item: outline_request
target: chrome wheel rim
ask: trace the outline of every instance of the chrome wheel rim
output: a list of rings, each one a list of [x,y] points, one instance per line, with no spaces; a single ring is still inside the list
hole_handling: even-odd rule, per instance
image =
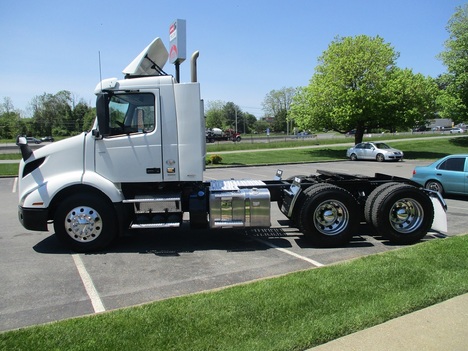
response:
[[[411,233],[420,227],[422,223],[424,216],[424,211],[420,203],[413,199],[405,198],[399,200],[394,204],[390,210],[389,216],[389,220],[391,225],[394,230],[398,232],[403,234],[407,233]]]
[[[314,225],[317,230],[322,234],[331,236],[336,235],[340,233],[348,226],[350,218],[349,212],[346,206],[342,202],[335,200],[327,200],[318,205],[314,213]]]
[[[90,207],[84,206],[80,206],[73,209],[69,212],[65,218],[65,227],[66,231],[71,238],[79,242],[90,242],[98,238],[102,230],[102,223],[101,218],[98,212]]]
[[[427,186],[427,189],[439,192],[440,193],[442,193],[442,189],[440,184],[436,182],[429,182]]]

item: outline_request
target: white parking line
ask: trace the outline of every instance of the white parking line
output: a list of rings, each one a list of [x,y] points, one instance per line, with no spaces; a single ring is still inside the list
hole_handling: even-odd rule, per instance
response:
[[[12,193],[16,193],[18,178],[16,177],[15,176],[12,189]]]
[[[261,239],[257,237],[252,237],[253,239],[266,245],[277,250],[282,252],[300,259],[312,264],[313,265],[317,267],[321,267],[325,265],[317,261],[313,260],[309,258],[295,253],[291,251],[277,246],[265,240]]]
[[[95,287],[90,275],[88,273],[81,258],[78,254],[71,254],[74,261],[78,271],[87,293],[90,299],[95,313],[104,312],[105,308],[101,299]]]

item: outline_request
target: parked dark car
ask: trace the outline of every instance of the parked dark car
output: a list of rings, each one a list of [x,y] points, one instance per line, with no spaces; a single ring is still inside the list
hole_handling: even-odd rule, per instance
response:
[[[413,171],[413,175],[412,180],[420,184],[426,188],[437,191],[441,194],[463,194],[468,195],[468,154],[457,154],[444,157],[427,166],[417,166]]]
[[[413,127],[413,132],[421,132],[426,131],[429,129],[425,126],[418,126],[414,128]]]
[[[28,143],[31,143],[40,144],[42,141],[34,137],[26,137]]]

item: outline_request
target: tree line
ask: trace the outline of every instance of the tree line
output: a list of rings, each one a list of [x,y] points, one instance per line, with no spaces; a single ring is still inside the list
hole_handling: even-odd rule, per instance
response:
[[[380,36],[372,37],[361,35],[350,37],[336,37],[319,58],[308,86],[295,88],[284,87],[278,90],[272,90],[265,97],[262,104],[265,117],[258,119],[253,115],[244,111],[233,102],[212,101],[207,103],[205,114],[207,128],[233,129],[241,133],[263,132],[269,127],[272,131],[290,133],[297,130],[332,130],[342,133],[355,129],[355,142],[361,142],[365,131],[386,130],[393,132],[427,124],[429,120],[436,118],[450,118],[456,123],[468,121],[468,39],[468,4],[457,7],[446,28],[450,36],[445,43],[445,50],[439,56],[448,71],[434,78],[414,72],[410,69],[397,67],[396,62],[400,54]],[[0,107],[0,138],[13,138],[17,135],[44,135],[64,136],[76,134],[91,127],[96,110],[83,101],[76,103],[70,91],[61,91],[55,94],[44,94],[34,98],[31,104],[32,118],[24,119],[14,108],[10,99],[6,97]]]
[[[36,136],[69,136],[74,135],[91,128],[95,115],[95,109],[82,100],[76,103],[71,92],[64,90],[54,94],[45,93],[33,98],[30,104],[32,114],[32,118],[22,118],[21,112],[15,109],[11,100],[9,97],[5,97],[0,105],[0,139],[14,139],[17,135]]]

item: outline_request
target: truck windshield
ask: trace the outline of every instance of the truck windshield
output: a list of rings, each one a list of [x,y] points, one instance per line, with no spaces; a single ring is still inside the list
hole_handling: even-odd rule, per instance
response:
[[[109,103],[109,108],[110,120],[109,118],[110,136],[134,133],[145,133],[152,132],[155,128],[155,102],[154,95],[150,93],[127,93],[123,94],[116,94],[111,97]]]

